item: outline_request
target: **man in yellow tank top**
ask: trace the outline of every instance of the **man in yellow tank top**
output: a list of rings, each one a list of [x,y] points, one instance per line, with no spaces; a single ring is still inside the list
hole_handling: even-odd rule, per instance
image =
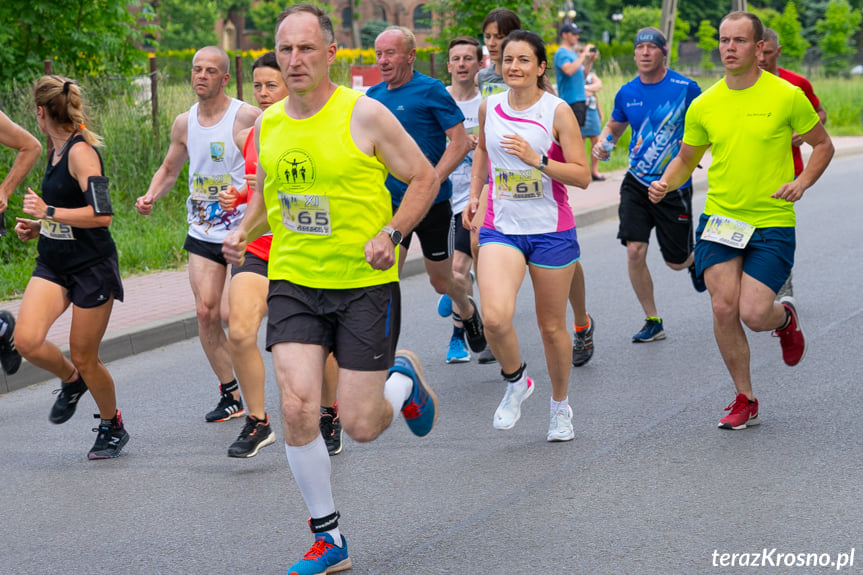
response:
[[[791,367],[801,361],[807,347],[792,296],[773,301],[792,269],[796,242],[794,205],[825,170],[833,154],[833,144],[802,90],[760,69],[757,63],[763,47],[763,23],[750,12],[732,12],[720,22],[719,49],[727,75],[695,100],[687,111],[682,148],[660,179],[651,183],[648,198],[655,203],[687,180],[707,149],[713,145],[705,212],[696,231],[695,262],[697,275],[703,275],[711,297],[715,338],[737,392],[718,426],[724,429],[744,429],[759,423],[758,402],[752,391],[749,347],[743,324],[755,331],[771,331],[780,339],[784,362]],[[790,141],[794,130],[814,149],[806,169],[795,180]]]
[[[280,390],[287,460],[311,516],[309,523],[316,540],[304,557],[287,571],[299,575],[341,571],[351,567],[346,541],[340,532],[330,481],[330,460],[317,424],[325,357],[332,350],[339,366],[339,407],[344,430],[356,441],[371,441],[386,429],[400,410],[412,432],[422,437],[431,431],[436,417],[437,398],[425,381],[416,355],[406,350],[395,352],[400,320],[400,298],[395,247],[425,215],[438,190],[437,176],[419,148],[384,105],[331,82],[328,73],[336,54],[332,23],[327,15],[311,4],[297,4],[286,9],[278,19],[275,50],[289,94],[287,101],[271,106],[256,124],[256,145],[259,156],[257,182],[263,182],[263,194],[253,195],[242,224],[225,239],[223,249],[227,261],[241,264],[247,243],[268,229],[274,232],[270,255],[267,340]],[[394,217],[384,181],[388,172],[409,184],[404,201]]]

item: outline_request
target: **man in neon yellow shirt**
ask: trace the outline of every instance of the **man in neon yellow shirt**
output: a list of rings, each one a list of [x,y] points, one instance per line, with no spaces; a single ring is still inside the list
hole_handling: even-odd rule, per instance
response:
[[[438,179],[431,165],[395,117],[381,103],[330,81],[329,72],[337,51],[331,19],[318,8],[309,4],[295,4],[284,10],[277,23],[275,54],[289,93],[288,98],[269,107],[256,124],[257,181],[264,191],[252,196],[243,223],[224,240],[223,253],[230,262],[241,264],[247,243],[268,229],[274,231],[268,270],[269,280],[267,340],[280,390],[287,460],[312,518],[308,521],[316,540],[304,557],[287,571],[299,575],[340,572],[351,567],[346,541],[340,530],[330,482],[330,461],[318,424],[324,366],[330,350],[338,363],[339,410],[344,430],[357,441],[371,441],[381,434],[401,411],[412,433],[423,436],[430,432],[436,418],[437,398],[424,380],[419,360],[411,351],[395,351],[399,331],[400,305],[396,245],[422,220],[438,190]],[[392,214],[391,198],[384,182],[388,172],[409,184],[399,211]]]
[[[806,349],[793,298],[787,296],[774,303],[775,295],[787,279],[793,264],[795,245],[795,204],[824,171],[833,155],[833,145],[813,108],[801,90],[757,67],[763,44],[763,24],[749,12],[732,12],[720,22],[720,53],[727,75],[695,100],[687,112],[683,146],[660,179],[650,185],[650,200],[656,202],[686,181],[709,146],[713,145],[705,210],[696,232],[695,262],[697,275],[703,275],[712,300],[715,338],[738,394],[726,410],[731,412],[718,423],[720,428],[741,429],[758,424],[758,403],[752,391],[749,362],[750,352],[743,324],[755,331],[773,331],[780,339],[785,364],[795,365],[802,359]],[[792,133],[796,131],[814,149],[805,170],[795,179],[791,148]]]

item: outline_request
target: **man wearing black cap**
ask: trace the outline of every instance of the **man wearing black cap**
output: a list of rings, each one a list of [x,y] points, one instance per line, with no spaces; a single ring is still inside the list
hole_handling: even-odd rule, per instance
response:
[[[554,56],[554,68],[559,96],[570,105],[578,121],[580,127],[584,127],[586,116],[586,98],[583,65],[586,59],[594,57],[595,52],[593,44],[587,45],[582,53],[578,54],[575,49],[582,31],[577,25],[570,23],[565,23],[561,29],[561,44]]]
[[[635,58],[639,75],[620,89],[616,96],[612,115],[599,137],[599,142],[592,149],[593,158],[604,160],[609,157],[608,136],[614,144],[631,124],[632,130],[630,145],[630,166],[621,185],[618,238],[627,249],[628,271],[633,288],[646,316],[645,325],[632,338],[632,342],[648,342],[665,339],[664,327],[656,307],[652,280],[646,261],[648,243],[652,229],[656,227],[656,235],[665,263],[674,270],[690,269],[695,289],[705,291],[703,280],[695,277],[693,263],[692,192],[690,179],[656,205],[648,199],[648,186],[661,176],[665,167],[678,152],[683,133],[685,115],[690,103],[702,92],[695,82],[666,67],[667,43],[662,33],[657,28],[645,28],[639,31],[635,39]]]

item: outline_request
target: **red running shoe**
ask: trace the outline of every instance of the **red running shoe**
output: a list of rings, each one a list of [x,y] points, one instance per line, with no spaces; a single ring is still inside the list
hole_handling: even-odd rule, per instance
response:
[[[758,402],[756,398],[751,401],[743,394],[738,394],[734,401],[725,408],[725,411],[730,411],[730,414],[721,419],[718,427],[724,429],[741,430],[751,426],[759,425],[760,421],[758,418]]]
[[[795,366],[802,360],[805,355],[806,349],[806,341],[800,325],[794,298],[790,296],[785,296],[780,299],[780,303],[791,313],[791,322],[785,329],[779,330],[774,330],[773,335],[780,338],[784,362],[789,366]]]

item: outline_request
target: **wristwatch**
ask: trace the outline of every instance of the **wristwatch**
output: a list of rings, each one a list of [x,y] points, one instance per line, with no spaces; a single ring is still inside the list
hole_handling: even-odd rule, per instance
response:
[[[398,246],[402,241],[403,237],[402,233],[398,230],[388,226],[383,226],[382,231],[388,234],[395,247]]]
[[[537,169],[541,171],[544,171],[548,164],[548,156],[544,154],[541,157],[540,163]]]
[[[45,218],[50,221],[52,221],[55,213],[55,207],[50,205],[46,206]]]

